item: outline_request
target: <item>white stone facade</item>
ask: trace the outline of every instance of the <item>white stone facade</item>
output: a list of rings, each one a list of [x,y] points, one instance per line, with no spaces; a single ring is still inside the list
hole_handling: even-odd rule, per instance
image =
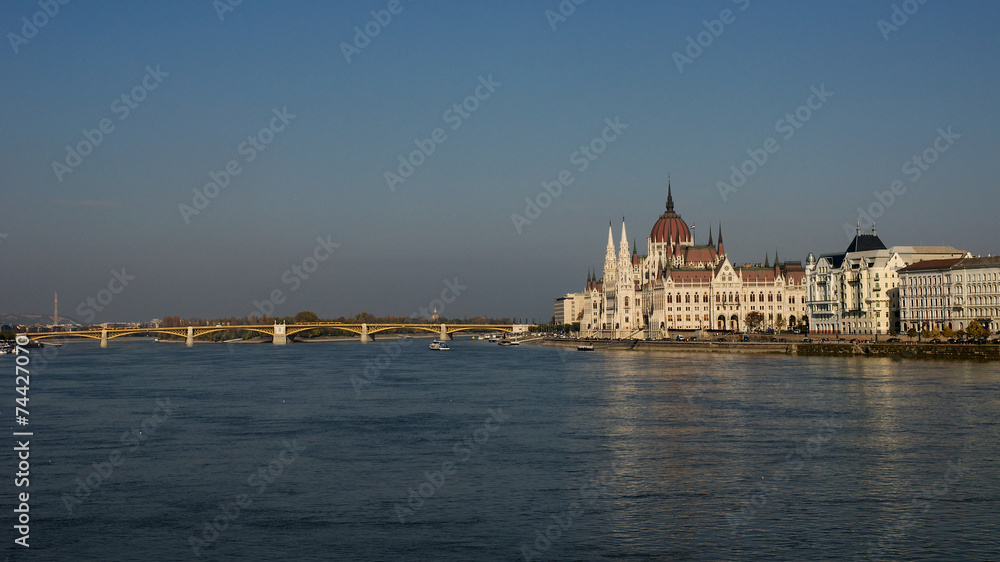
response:
[[[759,311],[763,318],[762,329],[770,327],[784,329],[804,321],[806,317],[804,271],[800,262],[779,263],[775,254],[775,266],[765,265],[735,267],[726,257],[720,225],[717,244],[709,233],[708,245],[696,246],[688,226],[674,210],[669,185],[666,212],[658,219],[646,241],[646,256],[639,256],[635,245],[630,252],[624,218],[617,253],[610,224],[603,277],[589,276],[583,296],[581,336],[620,339],[661,339],[669,337],[671,330],[709,330],[746,331],[746,314]]]
[[[984,327],[997,332],[1000,316],[1000,257],[967,257],[959,259],[937,260],[913,264],[899,271],[901,331],[948,328],[956,331],[966,329],[971,321],[977,321]]]
[[[895,246],[887,248],[878,237],[874,228],[870,231],[859,231],[844,253],[822,255],[817,259],[810,253],[805,270],[807,297],[807,310],[810,332],[816,334],[849,334],[870,335],[901,331],[901,319],[898,270],[920,261],[961,258],[968,254],[952,247],[942,246]]]

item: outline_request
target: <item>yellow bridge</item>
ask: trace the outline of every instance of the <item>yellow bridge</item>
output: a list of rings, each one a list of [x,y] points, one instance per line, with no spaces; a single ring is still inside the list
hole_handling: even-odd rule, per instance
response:
[[[341,330],[358,334],[362,342],[373,341],[371,335],[381,332],[404,329],[438,333],[441,340],[452,340],[451,333],[463,331],[497,331],[513,333],[513,325],[469,324],[454,324],[450,326],[443,324],[357,324],[333,322],[315,322],[309,323],[262,325],[236,325],[196,326],[161,328],[108,328],[63,332],[38,332],[21,334],[33,340],[48,338],[83,337],[100,340],[101,347],[107,347],[108,340],[128,335],[153,333],[185,337],[187,346],[192,346],[196,337],[229,330],[240,330],[253,332],[272,337],[274,344],[281,345],[286,344],[289,337],[299,333],[320,328]]]

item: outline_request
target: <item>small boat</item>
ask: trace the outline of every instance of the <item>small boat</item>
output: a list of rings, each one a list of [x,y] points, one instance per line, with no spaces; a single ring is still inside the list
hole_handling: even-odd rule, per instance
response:
[[[594,346],[591,344],[585,344],[583,345],[578,345],[577,348],[578,351],[594,351]]]
[[[511,340],[509,343],[509,345],[516,346],[520,345],[520,341],[516,340]]]
[[[508,340],[504,339],[502,340],[500,340],[498,344],[500,346],[509,346],[513,344]]]
[[[450,347],[445,343],[438,340],[433,340],[429,345],[429,350],[450,350]]]

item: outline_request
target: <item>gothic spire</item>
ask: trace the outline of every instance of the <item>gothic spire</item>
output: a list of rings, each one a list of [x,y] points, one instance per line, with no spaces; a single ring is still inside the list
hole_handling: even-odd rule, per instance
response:
[[[674,211],[674,205],[672,197],[671,187],[670,183],[669,174],[668,175],[668,195],[666,205],[666,209],[668,213]]]
[[[769,268],[770,266],[769,261],[769,257],[767,253],[765,253],[765,260],[763,266],[765,268]]]
[[[712,235],[711,224],[709,227],[709,236],[708,245],[709,247],[714,246]]]
[[[775,266],[778,266],[780,264],[779,260],[778,251],[776,250],[775,256],[775,260],[774,262]]]

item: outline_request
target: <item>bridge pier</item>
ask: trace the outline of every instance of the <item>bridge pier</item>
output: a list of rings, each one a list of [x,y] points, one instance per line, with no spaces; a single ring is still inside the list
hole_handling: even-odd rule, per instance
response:
[[[108,346],[107,329],[105,328],[106,329],[102,329],[100,345],[101,348],[107,348]]]
[[[368,333],[367,323],[363,323],[361,328],[360,341],[363,343],[368,343],[373,341],[373,339]]]
[[[452,341],[453,339],[451,335],[447,331],[446,325],[442,323],[440,326],[440,330],[439,341]]]
[[[277,325],[279,324],[275,323],[274,328],[273,344],[278,345],[283,345],[287,344],[286,328],[285,324]]]
[[[191,348],[194,344],[193,335],[193,327],[188,325],[187,329],[187,333],[185,345]]]

